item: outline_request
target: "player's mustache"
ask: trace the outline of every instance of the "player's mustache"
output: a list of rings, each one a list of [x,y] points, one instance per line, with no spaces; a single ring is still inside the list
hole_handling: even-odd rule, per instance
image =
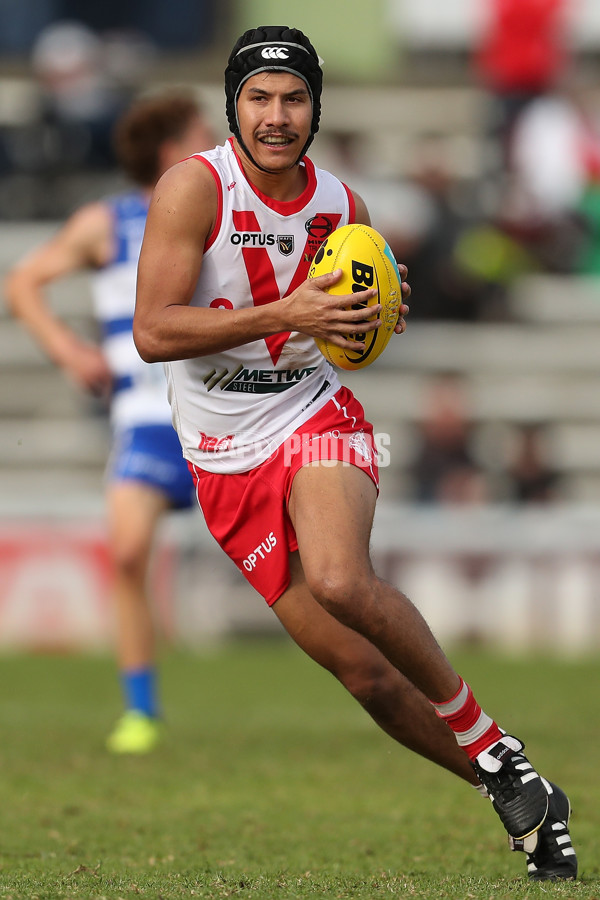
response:
[[[285,128],[271,128],[269,129],[265,129],[256,133],[256,138],[259,139],[270,136],[279,137],[284,137],[293,140],[298,139],[298,133],[289,130]]]

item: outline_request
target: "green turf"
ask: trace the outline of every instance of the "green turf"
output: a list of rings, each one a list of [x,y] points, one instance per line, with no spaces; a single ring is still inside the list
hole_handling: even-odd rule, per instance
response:
[[[531,885],[524,876],[524,856],[507,851],[504,832],[489,805],[458,780],[401,749],[379,731],[337,683],[284,640],[233,644],[193,654],[169,653],[163,664],[163,695],[169,738],[152,757],[111,759],[103,750],[103,740],[120,706],[111,660],[91,657],[0,656],[0,898],[85,898],[91,900],[126,898],[362,898],[399,897],[504,900],[524,898],[600,898],[598,750],[600,743],[600,666],[598,662],[517,661],[466,651],[451,655],[458,668],[474,684],[479,700],[509,728],[526,737],[531,758],[569,791],[575,810],[571,828],[578,849],[582,879],[577,884]]]

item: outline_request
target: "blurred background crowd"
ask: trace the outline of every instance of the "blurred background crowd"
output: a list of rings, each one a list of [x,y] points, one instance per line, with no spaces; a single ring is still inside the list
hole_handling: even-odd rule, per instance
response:
[[[360,28],[332,9],[318,16],[305,9],[302,23],[325,58],[326,90],[322,132],[313,154],[366,197],[375,226],[386,234],[398,258],[409,265],[413,296],[411,321],[506,322],[512,316],[508,297],[516,282],[530,274],[593,276],[600,273],[600,105],[596,64],[600,46],[600,15],[581,0],[455,0],[439,13],[434,2],[380,0],[367,10],[358,3]],[[112,125],[133,97],[153,84],[184,83],[194,86],[217,113],[221,96],[221,74],[228,46],[240,29],[280,15],[276,4],[183,0],[124,3],[75,0],[7,0],[0,7],[0,221],[58,221],[80,204],[120,185],[112,143]],[[536,411],[509,439],[503,478],[481,465],[470,418],[469,383],[452,372],[426,387],[410,479],[404,478],[404,494],[420,501],[499,500],[547,502],[561,495],[561,478],[551,463],[548,431]],[[327,90],[335,88],[342,111],[330,117]],[[364,108],[377,88],[379,115]],[[354,103],[352,93],[367,88],[371,93]]]
[[[177,84],[193,88],[221,140],[226,137],[222,75],[230,45],[245,28],[280,20],[305,30],[326,62],[322,128],[310,154],[316,163],[330,168],[365,198],[375,226],[386,235],[399,260],[408,264],[413,295],[407,336],[393,343],[375,368],[355,377],[351,384],[381,431],[390,435],[390,466],[382,471],[385,496],[399,503],[455,507],[597,504],[600,500],[600,160],[600,8],[595,0],[384,0],[319,3],[310,0],[284,14],[273,0],[134,0],[2,0],[0,18],[0,268],[6,266],[80,204],[123,186],[110,141],[113,123],[132,98],[151,88]],[[29,491],[32,509],[53,486],[62,499],[97,492],[104,462],[103,409],[81,398],[56,399],[66,389],[5,317],[0,319],[2,452],[0,483],[4,511],[20,510]],[[70,425],[74,413],[87,420],[86,431]]]

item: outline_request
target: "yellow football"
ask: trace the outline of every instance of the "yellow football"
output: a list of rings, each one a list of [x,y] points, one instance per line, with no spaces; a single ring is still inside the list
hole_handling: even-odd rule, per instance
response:
[[[377,288],[379,294],[361,306],[367,308],[379,303],[383,306],[380,313],[381,323],[378,329],[364,334],[344,335],[348,340],[366,344],[364,350],[347,350],[321,339],[315,339],[320,350],[330,363],[345,370],[359,369],[369,365],[380,356],[387,345],[397,323],[401,302],[401,280],[396,261],[385,239],[374,228],[360,224],[341,226],[331,234],[318,249],[309,272],[309,277],[314,278],[341,268],[343,272],[342,278],[329,289],[329,293],[340,295],[359,292],[371,288]]]

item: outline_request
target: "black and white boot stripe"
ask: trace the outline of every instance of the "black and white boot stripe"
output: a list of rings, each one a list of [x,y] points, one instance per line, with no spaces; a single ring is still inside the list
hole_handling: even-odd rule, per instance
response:
[[[543,779],[548,792],[549,800],[548,815],[542,827],[534,834],[524,839],[509,838],[509,844],[513,850],[525,852],[529,879],[535,881],[575,880],[578,868],[576,855],[568,828],[571,811],[569,799],[559,787]]]

